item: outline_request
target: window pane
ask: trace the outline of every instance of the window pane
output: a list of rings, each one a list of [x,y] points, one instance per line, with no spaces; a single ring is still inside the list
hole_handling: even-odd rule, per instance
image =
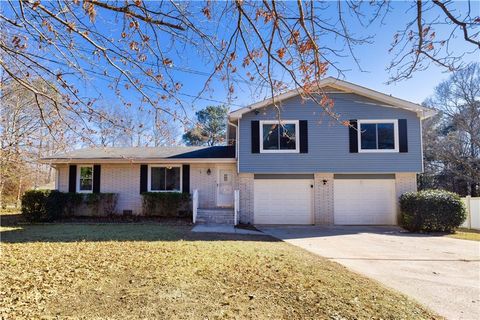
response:
[[[93,172],[92,167],[80,167],[80,179],[92,179],[92,176]]]
[[[280,149],[296,149],[295,124],[285,124],[281,127],[280,134]]]
[[[161,190],[165,190],[165,168],[163,167],[152,167],[151,170],[151,190],[159,191]]]
[[[275,150],[279,149],[278,140],[278,125],[276,124],[264,124],[263,127],[263,149],[266,150]]]
[[[394,136],[394,124],[392,123],[380,123],[377,125],[378,135],[378,149],[395,149]]]
[[[172,167],[171,169],[165,168],[166,173],[166,190],[180,190],[180,168],[178,167]]]
[[[88,191],[92,190],[92,179],[80,179],[80,191]]]
[[[361,149],[377,149],[376,132],[376,124],[361,124]]]

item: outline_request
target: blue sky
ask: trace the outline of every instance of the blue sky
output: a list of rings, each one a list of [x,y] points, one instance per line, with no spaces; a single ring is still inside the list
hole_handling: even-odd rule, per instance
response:
[[[362,67],[366,69],[369,73],[364,73],[357,70],[352,66],[353,70],[347,74],[346,80],[356,83],[369,88],[417,103],[421,103],[433,93],[435,87],[443,80],[448,78],[450,73],[443,68],[437,66],[431,63],[427,70],[414,73],[411,79],[400,81],[387,85],[389,78],[389,74],[386,68],[392,59],[392,55],[388,53],[393,34],[397,31],[403,28],[407,20],[406,16],[410,17],[415,13],[407,10],[411,6],[411,2],[395,1],[391,4],[396,11],[388,16],[389,18],[382,27],[374,26],[371,31],[375,34],[373,45],[367,45],[363,46],[357,50],[361,60]],[[456,35],[458,36],[453,43],[457,47],[457,52],[466,51],[470,51],[474,49],[474,45],[466,43],[460,36],[462,34],[457,30]],[[480,61],[480,57],[477,50],[476,54],[470,54],[464,58],[464,63]],[[472,12],[476,12],[480,16],[480,2],[472,1]],[[452,27],[436,27],[437,34],[443,32],[449,32]],[[466,2],[461,3],[457,3],[460,9],[465,9]],[[436,10],[432,15],[439,14]]]

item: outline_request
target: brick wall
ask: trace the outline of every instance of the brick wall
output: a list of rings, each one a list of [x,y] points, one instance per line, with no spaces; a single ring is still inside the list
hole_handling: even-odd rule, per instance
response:
[[[190,167],[190,192],[193,192],[194,189],[197,189],[199,193],[199,208],[207,208],[215,206],[216,202],[216,188],[217,178],[216,169],[212,163],[212,165],[206,164],[192,164]],[[212,170],[210,176],[206,173],[208,169]]]
[[[199,189],[199,207],[206,208],[216,208],[218,168],[228,168],[232,170],[234,179],[234,189],[240,190],[240,222],[254,224],[253,212],[254,204],[254,175],[249,173],[236,174],[235,164],[218,164],[206,163],[204,164],[190,164],[190,193],[195,189]],[[125,210],[131,210],[136,214],[141,214],[142,206],[142,199],[139,191],[140,185],[140,164],[102,164],[101,192],[119,193],[117,212],[121,213]],[[314,207],[315,225],[330,225],[334,223],[334,188],[333,173],[314,173]],[[397,198],[405,192],[417,190],[416,173],[396,173],[396,192]],[[58,165],[57,170],[57,190],[68,193],[68,165]],[[207,169],[211,169],[211,175],[207,174]],[[323,180],[327,180],[327,184],[323,185]]]
[[[140,194],[140,164],[102,164],[100,192],[111,193],[117,193],[118,197],[117,212],[121,214],[125,210],[132,210],[134,214],[142,214],[142,198]],[[195,189],[199,189],[199,206],[205,208],[211,208],[216,207],[218,168],[224,168],[231,169],[233,176],[234,189],[237,189],[237,177],[235,164],[190,164],[190,193]],[[69,165],[60,165],[57,167],[58,181],[57,189],[62,192],[68,192],[69,176]],[[211,169],[211,175],[207,174],[207,169]]]
[[[199,208],[213,208],[217,206],[217,189],[218,169],[223,168],[230,169],[233,174],[233,179],[234,191],[237,187],[237,177],[235,164],[221,164],[207,163],[203,164],[190,164],[190,193],[195,189],[197,189],[199,193]],[[207,174],[207,169],[211,169],[211,175]]]
[[[101,175],[100,192],[105,193],[118,193],[118,199],[116,211],[120,214],[125,210],[132,210],[133,214],[142,214],[142,199],[140,193],[140,164],[101,164]],[[69,165],[60,165],[57,167],[58,183],[57,189],[62,192],[69,192]]]
[[[330,225],[334,223],[334,183],[333,174],[329,173],[314,173],[314,212],[315,222],[313,222],[317,225]],[[327,180],[326,184],[324,185],[322,180]]]
[[[69,169],[68,165],[58,165],[56,168],[56,172],[57,176],[55,189],[56,189],[61,192],[68,192],[69,180]]]
[[[395,174],[396,182],[396,189],[397,211],[397,217],[399,217],[400,213],[399,197],[404,193],[413,191],[417,191],[417,188],[416,173],[397,173]]]
[[[238,184],[240,196],[240,223],[254,224],[253,216],[254,194],[254,174],[246,173],[240,173],[238,176]]]
[[[123,210],[132,210],[133,214],[142,214],[142,198],[140,194],[140,164],[101,164],[101,175],[100,192],[109,193],[118,193],[117,212],[122,215]]]
[[[417,189],[416,173],[398,173],[395,175],[396,179],[396,192],[397,198],[400,197],[403,193],[412,191],[416,191]]]

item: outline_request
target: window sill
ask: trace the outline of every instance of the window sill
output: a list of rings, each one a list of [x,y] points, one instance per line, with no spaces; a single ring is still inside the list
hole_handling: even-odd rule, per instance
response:
[[[299,150],[260,150],[260,153],[300,153]]]
[[[399,153],[399,151],[397,150],[359,150],[358,153]]]

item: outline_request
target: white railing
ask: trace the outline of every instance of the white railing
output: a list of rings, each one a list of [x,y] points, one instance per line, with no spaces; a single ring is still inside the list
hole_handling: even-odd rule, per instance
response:
[[[195,190],[193,190],[192,202],[193,220],[194,225],[196,222],[198,207],[198,191],[196,188]]]
[[[240,207],[239,204],[240,197],[239,196],[239,190],[234,190],[234,226],[238,225],[239,221],[239,211]]]
[[[468,196],[461,199],[464,203],[467,211],[467,218],[462,226],[462,227],[470,229],[476,229],[480,230],[480,197],[474,197]]]

